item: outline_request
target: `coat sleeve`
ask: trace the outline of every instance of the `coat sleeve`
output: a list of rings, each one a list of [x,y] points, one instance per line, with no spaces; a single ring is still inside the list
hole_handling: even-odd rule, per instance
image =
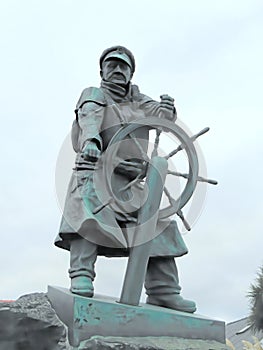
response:
[[[78,144],[80,131],[80,127],[78,121],[75,119],[73,122],[71,132],[71,139],[73,148],[76,153],[79,152],[79,146]]]
[[[102,149],[102,139],[100,135],[102,120],[102,113],[96,113],[97,110],[101,108],[94,102],[86,102],[78,111],[78,122],[79,128],[78,147],[79,151],[83,151],[84,148],[88,142],[92,141],[96,143],[99,149]]]
[[[173,121],[175,121],[177,117],[177,113],[175,107],[173,113],[167,110],[161,108],[160,103],[156,101],[145,95],[141,94],[141,102],[142,100],[141,108],[142,108],[144,112],[146,117],[158,117],[167,119]]]
[[[72,146],[75,152],[81,152],[85,146],[87,142],[92,140],[97,143],[99,148],[101,148],[101,139],[99,135],[100,128],[101,122],[101,118],[95,115],[96,110],[101,107],[105,107],[106,104],[104,96],[101,89],[94,87],[90,87],[83,90],[79,99],[76,106],[75,112],[76,118],[73,122],[71,133]]]

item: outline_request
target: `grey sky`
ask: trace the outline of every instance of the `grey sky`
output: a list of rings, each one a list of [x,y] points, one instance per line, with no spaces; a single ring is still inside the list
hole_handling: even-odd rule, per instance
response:
[[[205,156],[209,177],[219,180],[219,187],[209,187],[205,208],[194,228],[185,238],[190,251],[187,256],[178,260],[184,296],[196,300],[199,313],[228,321],[246,316],[248,311],[246,293],[255,276],[257,268],[262,262],[262,153],[263,148],[262,137],[263,21],[263,4],[261,0],[231,1],[137,1],[101,1],[97,3],[86,0],[9,1],[0,3],[1,83],[1,195],[0,202],[2,217],[0,261],[1,279],[0,299],[16,298],[22,294],[46,290],[48,284],[68,286],[68,254],[52,246],[59,224],[61,212],[56,203],[55,184],[55,167],[60,148],[71,127],[75,104],[83,88],[100,84],[98,58],[105,48],[117,44],[125,45],[134,52],[137,67],[133,80],[144,93],[156,99],[163,93],[168,93],[175,98],[180,119],[195,133],[208,125],[212,129],[199,143]],[[109,262],[102,258],[97,265],[96,293],[119,296],[125,260],[114,259]]]

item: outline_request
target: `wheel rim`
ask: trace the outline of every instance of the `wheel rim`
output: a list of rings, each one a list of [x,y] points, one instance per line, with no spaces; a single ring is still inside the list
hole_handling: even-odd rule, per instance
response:
[[[187,155],[189,167],[189,177],[184,188],[184,189],[179,197],[173,201],[173,204],[165,208],[159,210],[159,219],[163,219],[172,215],[185,206],[190,199],[196,187],[199,169],[198,156],[192,140],[181,127],[168,120],[155,117],[149,117],[147,118],[139,119],[124,126],[115,134],[111,140],[105,153],[103,170],[103,174],[106,184],[106,190],[108,193],[109,197],[114,198],[121,210],[125,210],[121,202],[117,199],[112,190],[109,176],[113,171],[115,157],[116,157],[120,142],[125,139],[125,137],[140,127],[149,127],[149,130],[163,128],[172,133],[181,143]]]

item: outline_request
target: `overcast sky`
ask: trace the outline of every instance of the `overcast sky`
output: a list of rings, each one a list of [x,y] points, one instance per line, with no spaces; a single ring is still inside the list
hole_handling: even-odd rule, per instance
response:
[[[190,254],[178,260],[183,296],[197,301],[198,313],[229,322],[248,315],[247,290],[254,279],[258,268],[262,263],[262,218],[263,214],[262,195],[263,116],[262,99],[263,64],[263,0],[198,0],[165,0],[157,2],[144,0],[123,1],[55,0],[9,0],[0,2],[1,82],[1,191],[0,202],[2,218],[0,256],[1,276],[0,299],[14,299],[26,293],[46,291],[49,284],[68,287],[68,253],[52,246],[59,226],[61,212],[56,200],[55,179],[57,159],[63,143],[69,132],[74,115],[73,110],[81,92],[87,86],[97,86],[100,82],[98,60],[104,48],[117,44],[127,46],[135,55],[137,68],[133,80],[144,93],[158,100],[161,94],[167,93],[175,98],[179,117],[194,134],[208,125],[212,130],[198,142],[205,157],[208,176],[219,181],[218,187],[209,187],[203,212],[190,233],[184,235]],[[97,265],[96,293],[119,297],[126,260],[100,258]]]

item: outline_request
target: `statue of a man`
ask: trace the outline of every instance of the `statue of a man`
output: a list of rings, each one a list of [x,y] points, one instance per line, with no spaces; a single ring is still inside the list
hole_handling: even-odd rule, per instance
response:
[[[74,170],[70,181],[63,215],[59,233],[55,242],[56,246],[66,249],[70,251],[70,264],[69,275],[71,279],[70,292],[85,296],[92,297],[94,292],[93,283],[95,276],[94,265],[98,255],[113,256],[129,256],[130,243],[128,229],[136,225],[137,212],[135,203],[134,210],[128,213],[115,210],[108,206],[103,207],[98,213],[95,209],[101,205],[99,194],[100,185],[95,186],[97,170],[99,161],[102,160],[109,143],[116,131],[129,121],[154,116],[176,121],[176,111],[174,105],[174,99],[167,95],[163,95],[160,102],[155,101],[140,92],[138,86],[132,84],[131,80],[135,69],[135,60],[133,54],[126,48],[122,46],[115,46],[105,50],[100,57],[100,74],[102,79],[100,88],[92,87],[85,89],[82,93],[76,107],[76,118],[73,123],[72,132],[72,143],[77,156]],[[156,229],[157,233],[153,234],[152,246],[145,279],[145,287],[147,296],[147,303],[187,312],[193,313],[196,309],[195,302],[181,298],[177,269],[174,258],[186,254],[187,250],[175,221],[171,220],[167,223],[159,222]],[[141,127],[136,135],[139,141],[135,142],[134,135],[125,141],[118,152],[118,165],[114,171],[112,182],[118,196],[125,201],[131,197],[131,189],[126,185],[137,177],[145,178],[145,163],[139,153],[147,149],[148,136],[148,130]],[[135,193],[131,203],[137,202]],[[137,196],[140,200],[140,191],[137,187]]]

